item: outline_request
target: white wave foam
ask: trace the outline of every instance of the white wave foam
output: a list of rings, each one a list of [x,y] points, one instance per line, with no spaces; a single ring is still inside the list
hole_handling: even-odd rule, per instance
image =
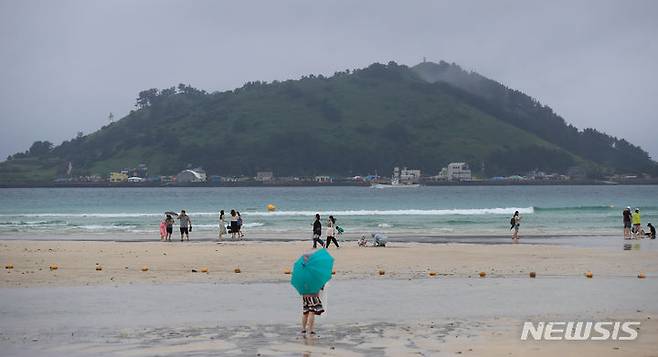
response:
[[[313,216],[317,213],[322,215],[347,216],[386,216],[409,215],[486,215],[490,214],[497,215],[512,215],[516,210],[523,214],[534,214],[534,207],[518,208],[512,207],[510,208],[488,208],[466,209],[431,209],[427,210],[419,209],[393,210],[355,210],[333,211],[286,211],[264,212],[246,212],[242,215],[249,216]]]
[[[392,226],[391,224],[385,223],[381,223],[377,225],[380,228],[391,228]]]

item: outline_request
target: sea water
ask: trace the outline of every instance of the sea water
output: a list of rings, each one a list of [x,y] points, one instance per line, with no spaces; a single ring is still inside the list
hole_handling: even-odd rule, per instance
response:
[[[323,187],[177,187],[153,188],[0,188],[0,238],[39,236],[49,235],[55,239],[66,239],[67,235],[86,235],[100,237],[117,233],[158,236],[159,224],[164,217],[164,212],[186,210],[192,219],[195,234],[213,235],[217,233],[219,209],[225,209],[227,223],[231,208],[241,212],[246,232],[286,234],[310,232],[314,214],[321,213],[324,222],[330,213],[348,233],[382,232],[394,235],[457,236],[508,236],[510,231],[510,218],[516,210],[522,215],[521,234],[539,236],[602,235],[622,235],[622,209],[628,206],[641,208],[643,228],[649,222],[658,223],[658,186],[422,186],[417,188]],[[268,203],[276,206],[275,212],[267,212]]]

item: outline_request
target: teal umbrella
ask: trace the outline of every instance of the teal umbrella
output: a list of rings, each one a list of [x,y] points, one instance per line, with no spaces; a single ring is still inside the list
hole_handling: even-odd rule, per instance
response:
[[[310,255],[306,254],[300,257],[294,264],[291,279],[291,283],[301,295],[313,294],[317,294],[320,290],[331,278],[334,259],[325,249],[321,249]]]

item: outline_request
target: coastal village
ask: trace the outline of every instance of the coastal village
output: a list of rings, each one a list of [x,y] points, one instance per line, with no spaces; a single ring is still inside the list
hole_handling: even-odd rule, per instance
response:
[[[534,170],[523,174],[507,176],[479,177],[473,174],[468,164],[464,162],[453,162],[442,168],[436,175],[424,174],[421,170],[404,167],[395,167],[391,176],[375,174],[349,176],[347,177],[326,175],[306,176],[276,176],[274,171],[258,171],[255,176],[224,176],[213,174],[209,174],[201,167],[184,169],[175,175],[150,175],[147,164],[141,164],[133,168],[125,168],[111,172],[105,177],[95,175],[91,176],[61,177],[54,180],[54,184],[67,185],[85,184],[108,185],[166,186],[173,185],[247,186],[251,185],[272,186],[345,185],[368,186],[385,184],[408,185],[506,184],[551,184],[582,182],[610,184],[647,181],[653,179],[649,176],[627,175],[616,175],[606,177],[602,180],[587,180],[585,173],[577,168],[573,168],[567,173],[548,173],[538,170]]]

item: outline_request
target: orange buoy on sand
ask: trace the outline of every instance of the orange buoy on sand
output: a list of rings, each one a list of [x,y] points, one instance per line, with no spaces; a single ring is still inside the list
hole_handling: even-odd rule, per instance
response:
[[[589,271],[585,273],[585,276],[588,278],[593,278],[593,273],[590,271]]]
[[[97,263],[95,267],[95,270],[98,271],[102,271],[102,267],[101,265]]]
[[[286,269],[285,271],[284,269],[284,274],[291,274],[291,270],[290,269]]]
[[[149,271],[149,267],[147,266],[143,266],[145,267],[142,267],[141,271],[145,272]]]
[[[486,277],[486,272],[483,272],[483,271],[479,273],[479,276],[482,278]]]
[[[435,276],[438,274],[435,272],[431,271],[427,274],[430,276]]]
[[[59,267],[55,264],[51,264],[49,267],[49,268],[51,271],[59,269],[57,268]]]
[[[640,272],[637,277],[640,279],[642,279],[646,278],[645,274],[641,272]]]
[[[241,273],[241,269],[239,267],[234,269],[234,273]]]
[[[529,275],[530,278],[534,278],[536,277],[536,273],[534,272],[530,272]]]
[[[5,269],[14,269],[14,265],[12,264],[7,264],[6,266],[5,264]]]
[[[208,273],[209,269],[206,267],[202,267],[200,270],[200,272],[204,273]]]
[[[385,275],[385,271],[383,270],[379,270],[378,273],[380,276],[383,275]]]

